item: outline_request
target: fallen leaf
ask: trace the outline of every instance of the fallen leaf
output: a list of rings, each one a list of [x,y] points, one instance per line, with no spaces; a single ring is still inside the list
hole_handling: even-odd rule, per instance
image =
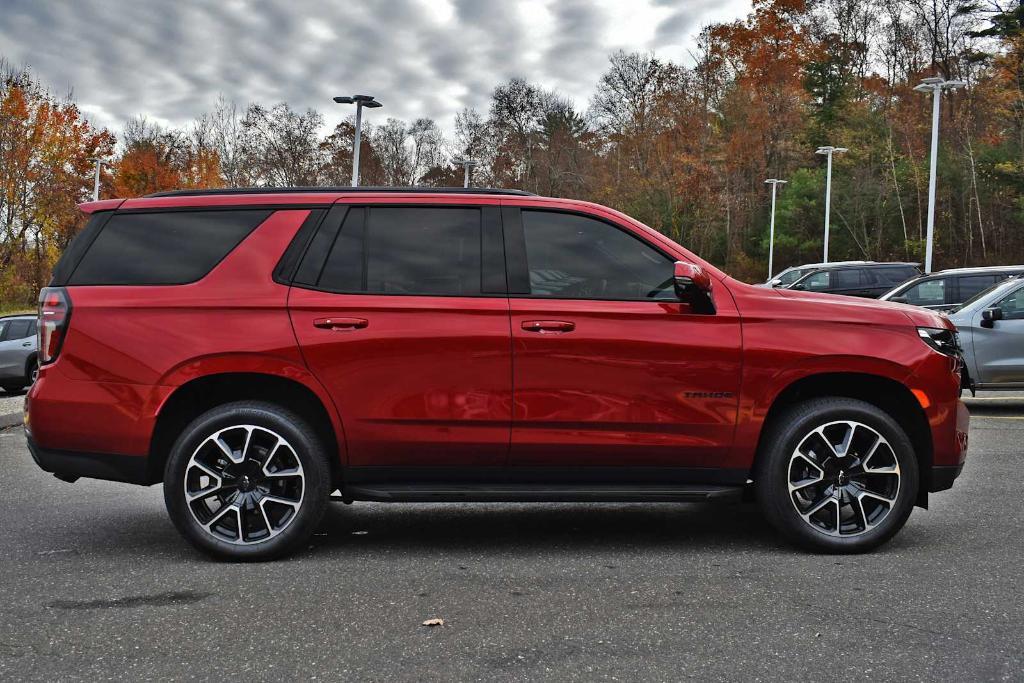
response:
[[[426,620],[421,625],[431,627],[438,626],[444,626],[444,620],[440,618],[434,618]]]

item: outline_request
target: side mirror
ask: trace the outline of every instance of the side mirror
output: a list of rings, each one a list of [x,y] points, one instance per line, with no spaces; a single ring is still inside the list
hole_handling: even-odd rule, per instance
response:
[[[715,309],[712,297],[712,280],[708,272],[698,265],[682,261],[674,262],[674,287],[676,295],[680,301],[690,303],[696,312],[703,313],[714,313]]]
[[[772,279],[769,284],[771,288],[776,288],[782,285],[782,283],[781,279]]]
[[[887,300],[896,303],[905,304],[910,303],[906,296],[894,296]]]
[[[1003,312],[1001,308],[997,307],[990,307],[992,308],[987,308],[982,311],[982,318],[980,323],[981,327],[992,329],[996,321],[1003,319]]]

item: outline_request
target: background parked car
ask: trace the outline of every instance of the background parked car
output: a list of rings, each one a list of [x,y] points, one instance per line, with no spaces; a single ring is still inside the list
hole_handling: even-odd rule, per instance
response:
[[[995,266],[987,267],[948,269],[920,277],[902,284],[881,296],[880,299],[901,303],[905,303],[941,311],[952,311],[979,293],[1008,278],[1024,275],[1024,266]]]
[[[848,265],[874,263],[870,261],[855,260],[849,261],[834,262],[830,264],[822,263],[815,263],[793,266],[787,268],[762,284],[762,286],[781,287],[786,287],[792,284],[805,275],[809,273],[827,266]]]
[[[24,315],[0,318],[0,387],[9,392],[16,392],[33,382],[37,371],[37,356],[36,317]]]
[[[1024,390],[1024,279],[1013,278],[985,290],[949,316],[959,331],[965,364],[974,389],[989,390]]]
[[[796,290],[861,297],[876,298],[889,291],[893,286],[921,275],[916,263],[902,262],[884,263],[871,262],[858,264],[830,264],[822,266],[803,276],[787,288]]]

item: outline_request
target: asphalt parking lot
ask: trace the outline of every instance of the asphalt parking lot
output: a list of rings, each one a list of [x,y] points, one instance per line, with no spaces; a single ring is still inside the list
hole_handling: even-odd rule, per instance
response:
[[[811,556],[781,545],[750,505],[435,505],[337,504],[308,552],[292,560],[256,565],[217,564],[201,557],[181,540],[165,516],[160,490],[83,480],[69,486],[38,470],[29,460],[20,426],[0,433],[0,680],[220,679],[277,680],[299,678],[374,680],[581,680],[780,679],[1021,680],[1024,675],[1023,533],[1024,398],[974,401],[969,465],[953,490],[933,496],[930,511],[916,510],[905,530],[880,552],[856,557]],[[444,627],[421,626],[429,618],[444,618]]]

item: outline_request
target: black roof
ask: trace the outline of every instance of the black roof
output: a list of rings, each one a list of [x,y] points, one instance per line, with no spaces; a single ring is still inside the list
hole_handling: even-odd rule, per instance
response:
[[[158,192],[146,195],[147,198],[187,196],[304,193],[403,193],[426,194],[470,194],[536,196],[535,194],[521,190],[488,188],[393,186],[330,186],[326,187],[310,186],[300,186],[298,187],[260,187],[178,190]]]

